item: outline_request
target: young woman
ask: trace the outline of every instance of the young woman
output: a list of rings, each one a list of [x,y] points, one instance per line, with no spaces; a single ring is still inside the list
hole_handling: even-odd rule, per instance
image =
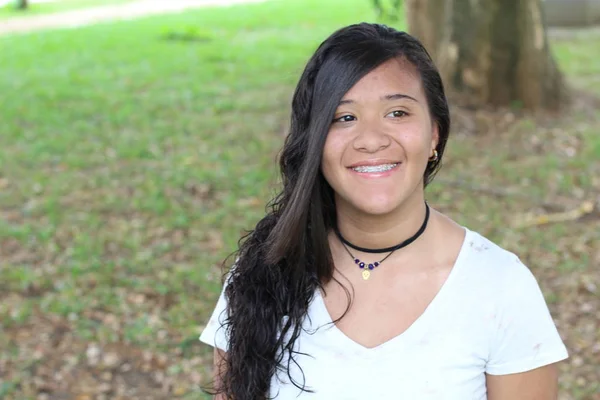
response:
[[[428,53],[414,37],[384,26],[364,23],[340,29],[321,44],[304,69],[293,98],[291,127],[279,162],[283,177],[283,191],[271,202],[271,210],[241,244],[218,304],[200,340],[215,347],[216,399],[323,399],[549,400],[557,397],[557,362],[568,356],[534,276],[518,257],[447,217],[426,204],[424,189],[440,166],[450,127],[448,107],[440,77]]]

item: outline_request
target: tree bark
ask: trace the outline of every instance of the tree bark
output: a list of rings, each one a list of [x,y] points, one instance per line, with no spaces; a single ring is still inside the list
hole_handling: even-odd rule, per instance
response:
[[[409,32],[421,40],[432,56],[450,93],[457,95],[460,102],[470,106],[522,106],[528,109],[545,109],[556,110],[567,96],[562,76],[550,52],[547,39],[540,0],[407,0],[406,4]]]

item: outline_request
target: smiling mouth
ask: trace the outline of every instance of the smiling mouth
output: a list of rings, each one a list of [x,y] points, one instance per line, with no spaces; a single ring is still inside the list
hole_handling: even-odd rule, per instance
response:
[[[369,166],[360,166],[349,168],[357,172],[362,173],[379,173],[388,171],[394,168],[400,164],[398,163],[395,163],[391,164],[385,164]]]

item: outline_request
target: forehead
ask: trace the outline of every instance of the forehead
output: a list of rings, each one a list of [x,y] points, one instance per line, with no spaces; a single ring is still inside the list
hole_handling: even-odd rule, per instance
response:
[[[379,96],[387,94],[402,93],[417,98],[424,98],[422,87],[421,79],[417,69],[413,64],[404,59],[393,59],[385,62],[370,72],[358,81],[345,95],[342,99],[355,99],[363,97],[375,96]]]

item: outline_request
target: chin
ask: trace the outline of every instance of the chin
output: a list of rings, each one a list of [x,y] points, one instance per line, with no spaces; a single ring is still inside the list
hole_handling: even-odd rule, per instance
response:
[[[337,209],[344,209],[354,213],[376,216],[383,216],[393,213],[400,206],[408,200],[407,193],[400,190],[390,190],[386,191],[381,191],[375,194],[373,192],[367,193],[357,191],[343,193],[346,195],[340,195],[336,193],[336,197],[335,201]]]
[[[380,216],[389,214],[395,210],[401,202],[400,200],[396,201],[392,201],[391,199],[387,199],[389,200],[382,201],[356,202],[353,206],[362,213],[372,215],[376,215]]]

